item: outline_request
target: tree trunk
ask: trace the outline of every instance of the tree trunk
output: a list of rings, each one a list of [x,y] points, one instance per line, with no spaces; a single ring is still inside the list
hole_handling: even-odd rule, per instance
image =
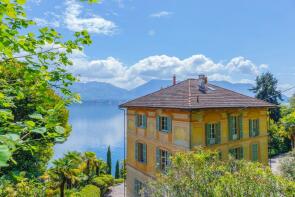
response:
[[[98,164],[96,167],[96,176],[99,176],[100,175],[100,171],[99,173],[100,169],[100,166]]]
[[[63,180],[60,186],[60,197],[64,197],[64,190],[66,181],[64,180]]]

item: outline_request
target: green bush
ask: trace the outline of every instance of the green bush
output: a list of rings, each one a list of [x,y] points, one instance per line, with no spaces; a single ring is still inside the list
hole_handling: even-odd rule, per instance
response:
[[[86,185],[79,193],[81,197],[99,197],[101,196],[101,192],[99,188],[93,185]]]
[[[124,182],[124,179],[120,178],[119,179],[115,179],[114,182],[114,184],[119,184]]]
[[[102,194],[105,194],[107,192],[108,188],[114,184],[114,178],[110,175],[104,175],[97,177],[93,178],[92,183],[94,185],[100,188]]]

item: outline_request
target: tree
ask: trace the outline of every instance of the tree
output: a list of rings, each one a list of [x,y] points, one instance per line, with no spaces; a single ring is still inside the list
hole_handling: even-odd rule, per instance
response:
[[[110,174],[112,173],[112,164],[111,155],[111,151],[110,146],[108,146],[107,153],[107,165],[108,169],[107,167],[107,173]]]
[[[124,159],[121,164],[120,173],[120,177],[124,179],[126,179],[126,172],[127,174],[126,169],[126,160]]]
[[[115,173],[115,177],[116,179],[120,178],[120,167],[118,159],[116,163]]]
[[[88,180],[89,181],[92,177],[93,176],[95,175],[94,170],[97,165],[98,159],[97,161],[96,154],[93,152],[85,152],[84,155],[84,159],[86,163],[85,175],[86,173]]]
[[[40,28],[38,32],[31,32],[28,28],[35,25],[35,22],[27,19],[24,9],[25,0],[6,0],[0,2],[0,17],[1,21],[0,42],[0,127],[1,133],[0,138],[1,142],[0,147],[0,160],[1,174],[13,176],[13,172],[25,171],[27,177],[39,177],[45,170],[48,162],[53,153],[53,149],[54,144],[64,142],[70,131],[70,127],[68,123],[68,113],[65,106],[76,101],[80,98],[69,90],[69,86],[75,81],[75,77],[69,73],[67,67],[73,64],[68,56],[73,52],[82,50],[84,45],[91,45],[91,39],[87,31],[76,32],[71,40],[64,39],[61,34],[52,28],[45,27]],[[93,2],[96,0],[87,0]],[[55,92],[59,92],[58,96]]]
[[[281,101],[283,100],[282,97],[281,92],[277,90],[277,87],[278,81],[270,72],[266,72],[256,78],[256,86],[250,89],[252,91],[256,94],[255,97],[262,100],[266,101],[273,104],[278,105],[280,100]],[[276,123],[280,118],[280,113],[279,108],[275,108],[270,110],[270,116]]]
[[[171,158],[171,164],[166,173],[158,174],[155,180],[151,180],[143,190],[142,193],[147,192],[150,196],[159,197],[164,195],[171,196],[183,197],[206,196],[293,196],[295,193],[295,183],[293,182],[272,174],[271,170],[267,167],[259,163],[254,163],[242,160],[235,160],[231,158],[227,161],[221,161],[219,158],[218,153],[211,152],[200,149],[195,152],[178,153]]]

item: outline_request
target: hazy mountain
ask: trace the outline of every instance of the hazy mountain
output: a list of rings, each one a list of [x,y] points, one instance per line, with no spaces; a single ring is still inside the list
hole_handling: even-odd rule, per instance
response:
[[[129,99],[128,94],[128,90],[123,89],[107,83],[99,82],[89,82],[85,83],[75,83],[71,88],[72,91],[80,94],[82,102],[83,101],[122,101]]]
[[[79,92],[83,101],[88,101],[111,102],[122,102],[128,100],[154,92],[161,89],[161,88],[165,88],[173,84],[171,80],[152,80],[148,82],[129,91],[115,86],[107,83],[98,82],[78,83],[74,84],[71,89],[75,92]],[[254,93],[248,90],[254,86],[249,83],[232,83],[224,81],[210,81],[209,83],[243,94],[249,96],[254,96]],[[284,102],[287,102],[288,98],[289,97],[283,96]]]

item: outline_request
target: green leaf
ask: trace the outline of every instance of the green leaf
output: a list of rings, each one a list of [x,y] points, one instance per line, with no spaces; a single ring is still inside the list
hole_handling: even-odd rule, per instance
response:
[[[17,0],[17,3],[21,5],[25,4],[26,2],[26,0]]]
[[[63,127],[59,126],[55,126],[55,131],[60,134],[62,134],[66,131],[65,130]]]
[[[63,143],[66,139],[63,137],[56,137],[55,140],[56,143]]]
[[[4,136],[9,139],[13,141],[16,141],[20,139],[20,136],[18,134],[10,133],[9,134],[5,134]]]
[[[0,167],[3,167],[8,166],[7,162],[10,158],[12,154],[11,153],[8,147],[9,146],[4,145],[0,145]]]
[[[43,120],[43,116],[41,114],[35,113],[28,116],[30,117],[30,118],[39,120]]]
[[[40,127],[42,128],[37,128],[32,130],[33,133],[36,133],[43,134],[47,131],[45,127]]]
[[[32,127],[31,128],[35,126],[35,122],[28,120],[30,121],[25,121],[25,123],[28,127]]]

